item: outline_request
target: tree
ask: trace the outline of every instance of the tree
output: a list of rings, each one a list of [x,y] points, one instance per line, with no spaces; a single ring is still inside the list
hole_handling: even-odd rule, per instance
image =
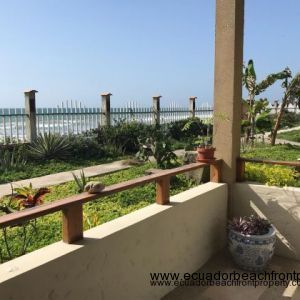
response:
[[[300,108],[300,73],[298,73],[292,78],[291,72],[287,67],[286,71],[286,73],[287,71],[289,76],[287,76],[282,84],[282,86],[285,90],[280,107],[275,123],[274,127],[271,133],[271,145],[275,145],[277,134],[280,124],[283,115],[285,111],[285,109],[289,104],[296,105]],[[288,79],[293,78],[290,80]]]
[[[247,66],[244,69],[243,80],[243,84],[246,88],[248,92],[247,107],[248,112],[247,113],[247,120],[249,124],[249,127],[247,131],[247,141],[251,140],[252,144],[254,140],[255,130],[255,126],[257,114],[263,112],[257,109],[257,107],[261,108],[261,104],[256,101],[255,97],[259,95],[272,85],[278,80],[283,80],[287,78],[288,74],[288,70],[287,68],[281,72],[275,73],[269,75],[263,80],[259,83],[257,83],[256,79],[256,73],[254,67],[254,63],[252,59],[250,59]]]

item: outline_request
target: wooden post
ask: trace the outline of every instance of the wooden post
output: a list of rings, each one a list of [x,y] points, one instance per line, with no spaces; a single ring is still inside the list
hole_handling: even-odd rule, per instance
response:
[[[153,117],[154,123],[155,125],[159,125],[160,123],[160,98],[163,96],[157,95],[159,96],[155,96],[151,97],[153,98]]]
[[[63,209],[62,236],[63,242],[68,243],[72,243],[77,241],[83,238],[83,209],[82,204],[76,204]]]
[[[224,161],[222,165],[222,181],[226,183],[231,184],[236,181],[236,161],[240,154],[241,122],[242,77],[243,69],[243,41],[244,19],[244,0],[217,0],[216,4],[215,63],[214,88],[214,96],[213,139],[214,147],[216,147],[216,156]]]
[[[221,182],[221,161],[215,164],[211,164],[210,167],[210,180],[211,182],[215,182],[217,183]]]
[[[170,177],[168,176],[164,177],[162,177],[162,178],[156,181],[156,203],[159,204],[163,205],[169,203],[170,195],[169,196],[170,188]]]
[[[195,105],[195,100],[198,98],[195,96],[191,96],[189,99],[189,107],[190,117],[193,118],[195,117],[195,110],[196,106]]]
[[[245,179],[245,161],[238,159],[237,162],[237,181],[239,182],[243,182]]]
[[[110,126],[111,124],[111,119],[110,115],[111,111],[110,104],[110,96],[112,96],[112,94],[110,93],[105,93],[101,94],[101,96],[102,99],[101,102],[101,116],[102,114],[101,121],[101,126]]]
[[[39,91],[34,90],[24,91],[25,99],[25,115],[26,113],[25,122],[25,130],[26,140],[31,143],[32,142],[36,139],[37,135],[36,120],[36,101],[35,94]]]

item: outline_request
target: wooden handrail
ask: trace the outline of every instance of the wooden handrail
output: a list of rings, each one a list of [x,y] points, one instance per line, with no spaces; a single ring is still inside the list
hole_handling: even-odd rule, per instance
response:
[[[154,174],[145,176],[108,186],[101,192],[97,194],[90,194],[86,192],[82,193],[63,199],[31,208],[25,209],[21,211],[5,215],[0,217],[0,228],[11,226],[18,225],[30,220],[59,211],[63,211],[63,241],[69,243],[76,241],[82,238],[83,234],[82,221],[82,205],[87,202],[91,201],[126,190],[152,182],[156,182],[156,202],[159,204],[169,204],[170,177],[210,165],[213,167],[214,172],[211,177],[211,181],[218,182],[220,181],[220,176],[221,160],[216,160],[203,163],[194,163],[171,169],[161,171]]]
[[[255,163],[267,164],[274,165],[281,165],[293,167],[300,167],[300,161],[279,161],[262,159],[248,158],[239,157],[237,160],[237,181],[244,181],[245,177],[244,172],[245,174],[245,164],[246,162]]]

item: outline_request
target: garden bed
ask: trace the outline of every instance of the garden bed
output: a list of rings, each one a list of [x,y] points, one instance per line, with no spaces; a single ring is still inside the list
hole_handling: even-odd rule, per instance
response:
[[[166,143],[170,146],[170,150],[183,149],[189,140],[197,136],[197,130],[201,128],[205,131],[206,126],[199,119],[195,118],[193,122],[194,126],[183,132],[182,130],[189,119],[176,122],[167,125],[155,126],[142,124],[134,121],[128,123],[121,121],[114,126],[110,127],[102,127],[80,135],[72,136],[60,136],[56,134],[49,134],[39,135],[34,143],[24,145],[20,144],[8,146],[0,144],[0,184],[5,183],[67,171],[110,162],[117,160],[124,159],[134,156],[140,149],[141,144],[146,142],[146,139],[150,137],[161,144]]]
[[[300,178],[299,173],[292,167],[278,166],[262,165],[250,163],[246,163],[246,168],[245,173],[246,179],[250,181],[254,181],[270,185],[279,186],[287,186],[300,187]],[[298,158],[300,158],[300,147],[289,144],[279,145],[272,146],[264,144],[257,144],[254,148],[250,148],[244,151],[240,156],[248,158],[264,159],[286,161],[297,161]]]
[[[55,242],[61,240],[61,213],[55,213],[40,218],[27,225],[25,231],[23,226],[8,228],[0,233],[0,256],[1,262],[3,262],[23,254],[40,248]],[[90,202],[84,205],[84,230],[86,230],[124,215],[155,202],[155,184],[147,184],[147,185],[122,192]],[[93,180],[99,180],[107,186],[138,177],[143,176],[146,170],[153,166],[148,163],[142,166],[134,167],[130,169],[99,177],[94,177]],[[50,187],[51,192],[45,196],[44,202],[49,202],[64,198],[78,193],[75,181],[63,184]],[[179,175],[171,179],[171,195],[179,193],[196,185],[193,181],[186,179],[184,175]],[[5,243],[4,235],[6,235],[6,241],[8,244]],[[8,201],[7,198],[1,201]]]

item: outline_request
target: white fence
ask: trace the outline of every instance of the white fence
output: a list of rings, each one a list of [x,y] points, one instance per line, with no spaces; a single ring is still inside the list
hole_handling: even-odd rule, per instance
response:
[[[79,134],[97,128],[101,123],[103,113],[100,108],[83,106],[81,102],[75,101],[67,101],[54,108],[37,108],[35,112],[36,120],[36,131],[38,134],[48,132],[62,134]],[[0,109],[0,143],[14,143],[26,141],[26,120],[28,116],[23,108],[9,108],[5,109]],[[134,102],[129,102],[126,106],[119,108],[110,108],[110,114],[111,124],[113,125],[121,121],[130,122],[135,121],[147,124],[155,124],[153,107],[143,107]],[[191,116],[191,112],[188,107],[179,106],[175,102],[160,108],[160,123],[163,124],[185,119]],[[195,107],[194,115],[205,121],[211,120],[213,113],[213,107],[208,104],[202,104]]]

